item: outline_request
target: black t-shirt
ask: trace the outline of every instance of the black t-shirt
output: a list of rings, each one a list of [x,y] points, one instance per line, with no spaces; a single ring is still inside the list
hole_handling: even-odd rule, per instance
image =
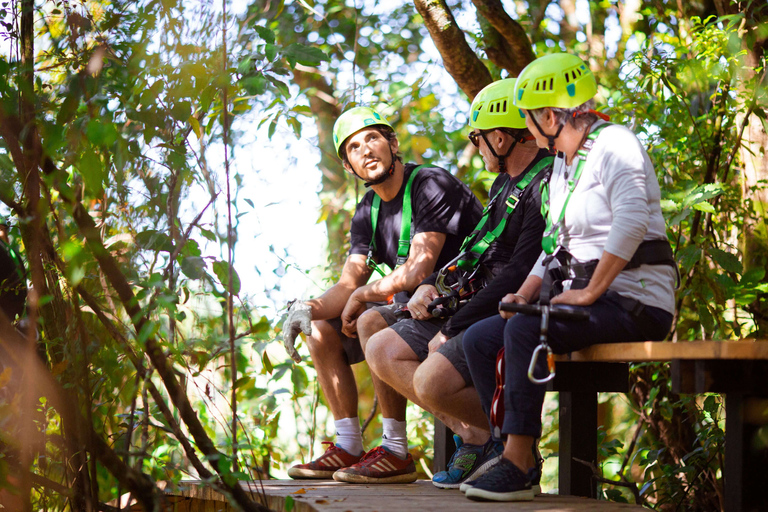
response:
[[[506,294],[516,292],[527,277],[541,252],[541,241],[545,223],[541,215],[540,183],[546,172],[542,169],[525,189],[518,204],[500,235],[488,248],[482,256],[480,262],[490,270],[494,278],[470,300],[440,329],[447,337],[453,337],[476,322],[494,315],[498,313],[498,303]],[[502,174],[497,177],[491,188],[490,197],[494,197],[500,187],[505,187],[492,207],[489,220],[486,225],[492,228],[498,225],[506,209],[506,201],[516,185],[541,159],[548,156],[547,150],[540,150],[536,157],[520,175],[510,179],[507,174]],[[425,281],[435,283],[436,273]]]
[[[468,187],[447,171],[439,167],[425,166],[420,169],[415,177],[411,187],[412,220],[411,227],[411,235],[424,232],[437,232],[446,234],[446,240],[437,260],[436,268],[441,267],[457,254],[464,239],[474,229],[482,214],[482,205]],[[394,268],[396,264],[400,232],[403,197],[406,184],[416,165],[406,163],[403,183],[396,197],[387,202],[381,200],[378,216],[376,234],[376,253],[373,258],[379,263],[384,263]],[[371,207],[374,194],[374,190],[369,190],[358,204],[351,225],[351,243],[350,254],[368,254],[372,231],[371,216]]]

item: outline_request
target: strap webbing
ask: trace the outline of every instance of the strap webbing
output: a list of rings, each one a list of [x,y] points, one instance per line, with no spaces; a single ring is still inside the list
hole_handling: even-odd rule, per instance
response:
[[[412,208],[411,192],[412,184],[417,173],[424,165],[419,165],[413,169],[406,183],[403,199],[401,218],[401,225],[397,256],[396,267],[403,264],[407,260],[413,236],[411,232],[412,218]],[[372,237],[370,242],[367,262],[368,266],[377,272],[383,277],[392,271],[385,263],[378,264],[374,261],[373,257],[377,249],[375,239],[377,224],[381,201],[380,197],[374,193],[371,208]],[[384,267],[386,271],[381,268]]]
[[[606,127],[611,125],[611,123],[606,123],[599,126],[588,135],[583,145],[577,152],[577,166],[572,180],[568,180],[568,192],[559,216],[556,222],[551,218],[551,211],[549,207],[549,179],[541,181],[542,216],[545,219],[546,225],[542,241],[542,248],[548,254],[552,254],[556,248],[560,227],[565,215],[566,209],[572,194],[580,179],[588,155],[592,147],[600,132]]]
[[[489,203],[475,229],[464,241],[460,250],[463,255],[456,264],[463,269],[474,268],[481,257],[492,243],[497,240],[504,230],[509,219],[517,206],[524,191],[534,178],[544,169],[552,164],[554,157],[548,156],[537,162],[515,186],[506,201],[506,209],[498,224],[492,229],[486,229],[486,224],[490,217],[490,210],[504,188],[503,186]]]

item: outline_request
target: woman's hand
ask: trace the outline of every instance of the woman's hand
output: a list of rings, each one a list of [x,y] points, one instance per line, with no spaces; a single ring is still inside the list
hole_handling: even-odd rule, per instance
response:
[[[561,304],[579,306],[588,306],[594,303],[599,296],[587,288],[575,290],[572,289],[564,292],[554,297],[550,302],[552,305]]]

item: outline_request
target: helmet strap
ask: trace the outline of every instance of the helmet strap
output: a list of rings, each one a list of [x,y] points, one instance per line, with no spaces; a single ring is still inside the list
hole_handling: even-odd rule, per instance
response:
[[[375,185],[378,185],[384,182],[394,175],[396,159],[396,157],[390,146],[391,164],[389,168],[385,174],[378,178],[374,180],[370,181],[364,183],[365,187],[368,188]]]
[[[513,141],[511,145],[507,151],[503,156],[498,155],[495,151],[492,145],[488,140],[484,132],[481,132],[481,135],[486,143],[492,154],[497,158],[499,166],[499,173],[506,173],[506,160],[514,149],[518,142],[524,142],[525,138],[521,139],[508,133],[509,132],[504,132],[513,137]]]
[[[555,141],[559,136],[565,124],[560,124],[556,133],[553,135],[548,134],[543,131],[533,114],[528,114],[531,120],[537,129],[541,134],[547,138],[548,142],[548,151],[554,155],[556,151],[555,146]]]

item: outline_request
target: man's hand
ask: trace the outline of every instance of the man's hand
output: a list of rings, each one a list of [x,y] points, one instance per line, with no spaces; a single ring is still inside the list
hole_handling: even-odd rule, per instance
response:
[[[356,338],[357,336],[356,322],[358,317],[367,310],[367,303],[362,297],[359,287],[349,298],[340,317],[342,324],[342,333],[351,338]]]
[[[311,306],[305,302],[297,299],[289,308],[286,318],[283,325],[283,343],[287,352],[293,360],[297,363],[301,362],[301,357],[295,349],[295,340],[299,333],[303,331],[305,335],[311,335],[312,330],[311,325]]]
[[[432,314],[427,311],[427,307],[432,301],[440,296],[435,286],[429,285],[421,285],[416,290],[407,305],[409,312],[414,319],[423,320],[427,320],[432,318]]]
[[[439,349],[448,339],[446,335],[441,332],[438,332],[429,343],[428,346],[429,350],[429,354],[431,354]]]

